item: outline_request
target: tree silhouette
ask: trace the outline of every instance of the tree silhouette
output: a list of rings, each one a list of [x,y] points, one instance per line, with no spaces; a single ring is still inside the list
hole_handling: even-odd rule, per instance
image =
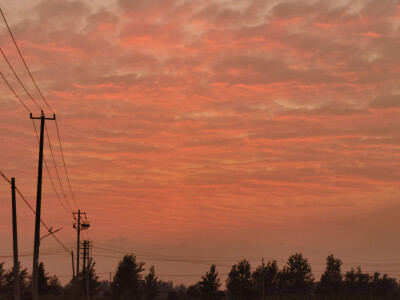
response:
[[[29,276],[26,268],[22,269],[20,261],[18,264],[19,284],[20,288],[21,296],[22,297],[26,296],[29,292],[28,288],[29,286]],[[10,267],[4,274],[4,280],[3,293],[8,294],[14,293],[13,292],[14,288],[14,272],[13,267]]]
[[[94,268],[95,264],[94,260],[90,257],[88,260],[87,268],[86,268],[85,274],[83,269],[79,274],[80,281],[79,279],[80,286],[80,290],[83,295],[86,295],[86,281],[88,278],[89,286],[89,293],[92,297],[98,293],[100,284],[98,280],[99,278],[96,274],[96,272]]]
[[[301,296],[303,296],[310,292],[313,286],[314,277],[313,276],[312,271],[307,259],[303,258],[302,254],[297,253],[289,257],[287,264],[283,269],[283,270],[277,274],[279,288],[282,293],[289,293]]]
[[[399,287],[399,286],[396,279],[390,277],[386,274],[384,274],[381,278],[379,273],[375,272],[372,278],[372,282],[373,288],[372,286],[373,294],[374,298],[381,297],[385,299],[399,299],[400,294]]]
[[[342,261],[340,259],[336,259],[333,255],[329,255],[326,259],[326,268],[324,272],[321,276],[321,279],[317,289],[317,293],[324,295],[340,295],[343,291],[343,276],[341,272]]]
[[[251,273],[251,266],[247,260],[243,260],[233,266],[229,274],[226,282],[227,290],[228,295],[233,299],[250,299],[255,297],[255,290],[253,287]]]
[[[191,300],[199,299],[200,297],[200,292],[198,287],[196,286],[200,284],[198,283],[199,284],[189,286],[187,289],[186,294],[187,298]]]
[[[212,300],[217,299],[221,299],[222,296],[220,290],[219,292],[219,288],[221,285],[220,280],[218,277],[218,272],[216,272],[216,265],[212,265],[209,272],[207,272],[203,277],[202,275],[202,280],[199,282],[200,286],[199,288],[201,297],[203,299],[207,299]]]
[[[154,266],[152,266],[151,265],[148,276],[147,274],[144,281],[144,291],[145,299],[148,300],[152,300],[157,298],[158,287],[159,283],[158,281],[158,277],[156,277],[155,272]]]
[[[45,271],[43,262],[40,262],[38,266],[38,293],[39,295],[43,295],[48,293],[48,282],[50,278],[46,272]]]
[[[1,263],[0,264],[0,294],[4,294],[5,290],[4,292],[5,284],[5,270],[3,266],[4,266],[4,262],[3,262]]]
[[[365,295],[369,293],[369,289],[370,283],[371,278],[369,274],[365,273],[362,273],[361,267],[357,267],[356,271],[353,267],[352,269],[345,274],[345,283],[344,281],[346,294],[351,295],[357,295],[355,294],[362,295],[360,294]]]
[[[143,267],[145,263],[143,262],[137,262],[136,256],[130,254],[124,256],[122,260],[120,261],[113,279],[111,286],[111,290],[114,297],[118,299],[139,299],[140,295],[140,281],[142,280],[142,276],[140,273],[145,270]]]
[[[259,296],[263,295],[263,288],[265,295],[271,295],[276,292],[277,286],[277,279],[278,269],[277,262],[278,261],[274,260],[267,263],[264,267],[260,266],[254,271],[252,275],[255,287],[258,291]]]
[[[63,289],[61,285],[60,281],[56,275],[53,275],[53,276],[49,278],[48,283],[48,288],[47,286],[48,294],[53,295],[57,295],[61,294]]]

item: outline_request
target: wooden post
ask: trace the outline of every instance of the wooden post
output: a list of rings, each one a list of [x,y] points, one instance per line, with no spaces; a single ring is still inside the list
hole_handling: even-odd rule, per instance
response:
[[[20,296],[19,275],[19,268],[18,249],[17,228],[16,206],[15,182],[15,178],[11,178],[12,198],[12,213],[13,235],[13,246],[14,268],[14,297],[16,300],[20,300]]]

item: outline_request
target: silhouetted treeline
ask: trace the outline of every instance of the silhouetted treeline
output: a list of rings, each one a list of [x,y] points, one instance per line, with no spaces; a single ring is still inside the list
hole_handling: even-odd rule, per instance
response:
[[[94,268],[95,262],[90,260],[86,275],[81,272],[77,280],[72,280],[62,288],[57,276],[50,276],[45,271],[43,263],[39,264],[39,284],[38,289],[39,299],[86,299],[86,280],[88,280],[89,291],[91,299],[117,299],[152,300],[216,300],[225,299],[229,300],[274,299],[400,299],[400,287],[396,279],[376,272],[372,274],[363,273],[360,266],[345,273],[342,272],[342,261],[331,255],[326,258],[326,267],[319,281],[315,281],[310,264],[301,254],[297,253],[288,258],[286,265],[279,269],[277,261],[273,260],[259,266],[252,270],[250,263],[245,259],[233,265],[228,275],[223,289],[216,265],[211,265],[210,269],[203,275],[197,283],[188,287],[181,285],[174,286],[173,282],[159,280],[153,265],[145,272],[145,263],[137,260],[136,256],[129,254],[125,255],[118,264],[111,284],[107,281],[99,281]],[[5,270],[1,262],[0,267],[0,299],[13,299],[13,275],[12,268]],[[22,299],[30,299],[30,277],[26,270],[19,267],[20,285]]]

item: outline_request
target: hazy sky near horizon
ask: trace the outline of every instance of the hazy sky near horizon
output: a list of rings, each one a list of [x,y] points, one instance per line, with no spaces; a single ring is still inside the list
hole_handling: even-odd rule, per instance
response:
[[[56,114],[72,187],[80,210],[87,212],[92,225],[89,235],[93,242],[176,256],[264,257],[285,260],[290,253],[301,252],[313,262],[313,270],[322,271],[325,257],[332,252],[350,264],[399,263],[400,131],[400,2],[396,0],[314,0],[205,0],[201,1],[169,0],[116,0],[86,1],[50,0],[21,1],[1,0],[1,7],[35,79]],[[35,204],[38,145],[29,114],[0,79],[0,168],[8,177],[14,177],[31,204]],[[59,238],[72,247],[75,239],[71,216],[61,207],[44,171],[43,219],[51,226],[63,228]],[[48,117],[52,115],[30,81],[4,25],[0,21],[0,46]],[[0,229],[2,242],[0,256],[11,254],[11,224],[8,183],[0,183]],[[20,251],[32,252],[33,216],[23,204],[19,202]],[[210,265],[178,264],[146,260],[161,274],[203,274]],[[75,210],[63,169],[54,122],[48,121],[47,126],[67,199]],[[21,88],[1,56],[0,69],[35,116],[41,114]],[[70,257],[65,256],[43,258],[51,273],[70,274]],[[93,249],[98,273],[114,271],[119,258],[108,258],[99,250]],[[67,206],[57,180],[47,140],[44,153],[62,202]],[[400,278],[400,270],[393,267],[376,268]],[[186,283],[197,280],[190,277],[163,278]],[[42,243],[43,248],[56,247],[47,237]],[[221,266],[220,273],[227,273],[230,268]],[[31,258],[26,258],[26,266],[31,268]]]

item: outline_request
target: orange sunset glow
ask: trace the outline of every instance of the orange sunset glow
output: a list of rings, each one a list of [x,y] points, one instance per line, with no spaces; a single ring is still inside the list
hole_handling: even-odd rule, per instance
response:
[[[184,275],[202,275],[215,263],[224,281],[232,265],[246,257],[254,268],[261,264],[261,258],[277,260],[282,266],[290,254],[300,252],[309,259],[315,276],[319,277],[325,267],[325,258],[332,253],[344,261],[343,269],[360,266],[399,278],[400,222],[400,2],[396,0],[367,1],[291,0],[135,0],[72,1],[68,0],[2,0],[0,6],[32,74],[56,117],[69,178],[76,204],[69,188],[54,120],[45,121],[50,140],[45,137],[44,155],[55,190],[45,169],[43,173],[42,217],[46,224],[62,229],[56,235],[69,248],[76,249],[76,238],[71,211],[85,211],[92,227],[81,235],[93,241],[93,256],[100,279],[108,279],[124,253],[106,253],[99,248],[113,246],[135,253],[147,269],[153,264],[161,279],[187,284],[194,284],[199,278]],[[40,106],[47,118],[53,115],[32,82],[4,23],[0,18],[0,46],[38,105],[31,101],[0,54],[0,70],[28,109],[22,105],[0,77],[0,169],[7,177],[15,177],[17,186],[31,205],[35,206],[38,162],[38,141],[28,110],[40,117]],[[0,261],[8,268],[12,266],[11,192],[9,184],[0,177]],[[19,197],[17,201],[18,233],[21,264],[31,271],[34,230],[34,215]],[[41,249],[61,248],[57,254],[40,256],[48,272],[59,275],[63,285],[72,277],[71,257],[50,237],[41,241]],[[202,263],[157,259],[153,254],[174,258],[202,258]],[[60,179],[59,183],[50,149],[51,145]]]

